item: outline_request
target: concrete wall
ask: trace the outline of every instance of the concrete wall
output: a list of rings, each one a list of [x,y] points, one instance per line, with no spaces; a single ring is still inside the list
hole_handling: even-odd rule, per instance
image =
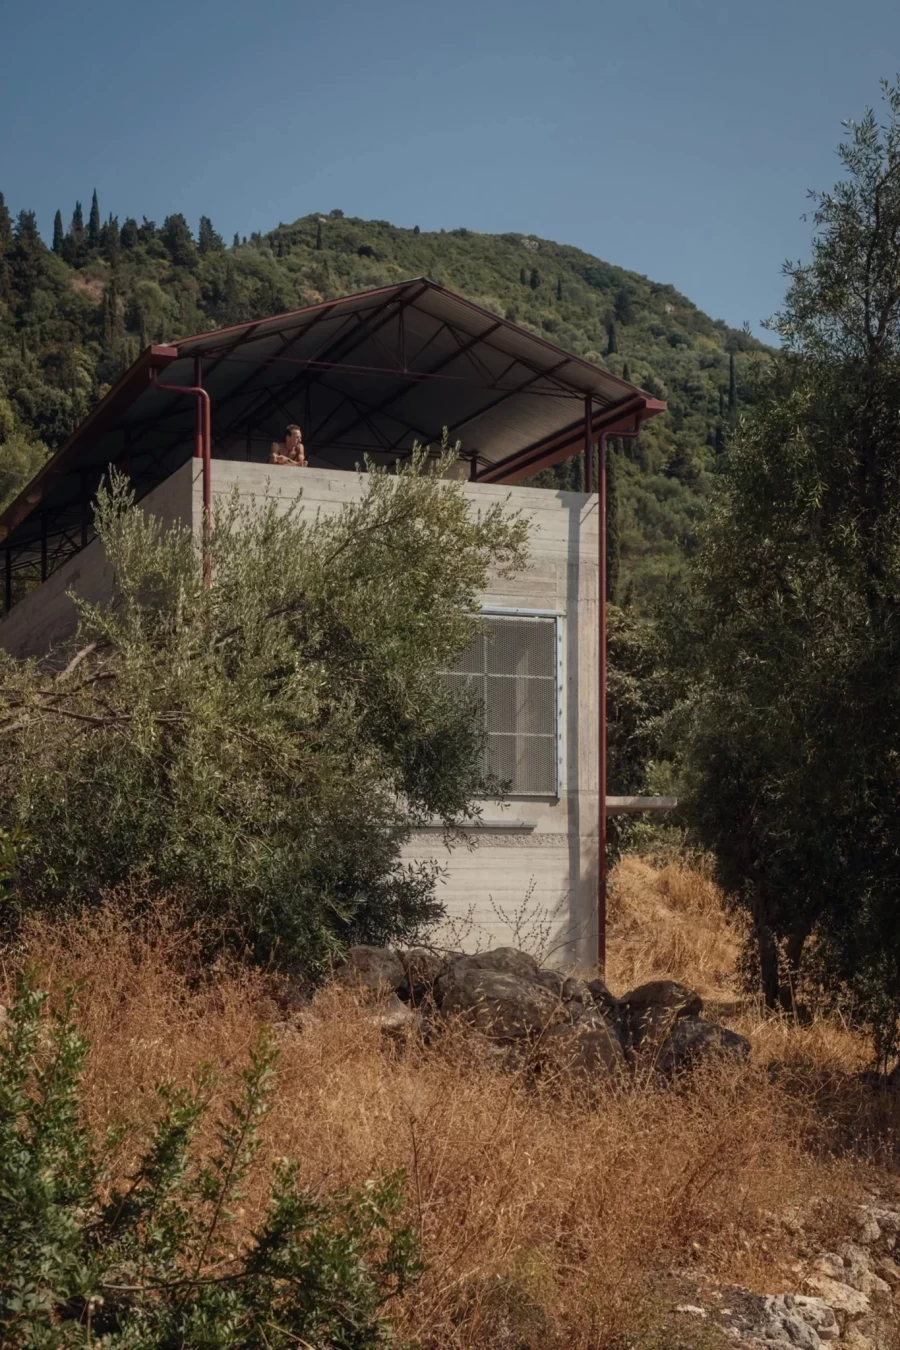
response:
[[[0,647],[18,657],[44,656],[71,636],[77,625],[77,611],[71,592],[94,604],[109,600],[113,587],[113,573],[99,540],[95,539],[64,563],[44,582],[27,595],[0,619]],[[193,465],[186,464],[143,498],[140,506],[169,524],[177,520],[186,522],[191,520]]]
[[[594,921],[598,826],[597,759],[597,581],[597,498],[530,488],[467,484],[464,489],[474,506],[501,501],[523,511],[531,523],[530,565],[514,579],[493,579],[483,598],[486,607],[536,609],[559,615],[562,625],[564,707],[563,764],[559,795],[551,798],[514,797],[503,803],[485,802],[482,823],[469,834],[467,844],[448,849],[439,830],[419,830],[405,851],[408,859],[436,859],[446,871],[438,892],[449,913],[445,938],[466,949],[509,944],[541,949],[562,965],[592,964],[596,944]],[[74,630],[76,613],[69,590],[96,602],[110,597],[114,578],[96,540],[15,607],[0,623],[0,646],[19,656],[44,654]],[[362,494],[363,480],[354,473],[313,469],[302,470],[218,459],[213,464],[214,501],[220,502],[236,489],[243,500],[299,502],[303,510],[331,513]],[[183,519],[199,531],[202,518],[201,465],[191,460],[142,501],[142,506],[168,522]]]
[[[469,834],[469,845],[448,849],[439,831],[419,831],[405,851],[410,859],[433,858],[448,870],[438,889],[449,915],[447,936],[466,949],[497,945],[540,945],[560,963],[591,965],[594,959],[598,808],[597,640],[598,636],[597,498],[573,493],[466,483],[464,490],[475,506],[503,502],[523,511],[531,523],[530,566],[516,578],[493,580],[483,598],[486,607],[536,609],[558,613],[563,623],[564,765],[558,798],[512,797],[504,803],[484,803],[483,823]],[[235,461],[215,461],[213,468],[214,502],[228,497],[236,489],[244,500],[300,502],[303,509],[328,514],[362,495],[363,481],[357,474],[316,469],[301,470]],[[203,517],[199,468],[195,471],[193,514],[196,529]]]

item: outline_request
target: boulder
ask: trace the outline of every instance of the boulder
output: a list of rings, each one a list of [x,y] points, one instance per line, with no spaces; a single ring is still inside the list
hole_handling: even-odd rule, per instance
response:
[[[527,953],[516,949],[506,947],[464,956],[458,959],[465,960],[478,969],[501,972],[525,978],[536,978],[541,968],[535,958]]]
[[[335,970],[335,978],[342,983],[379,995],[395,992],[404,981],[404,969],[397,955],[387,948],[359,945],[349,948],[343,961]]]
[[[592,1000],[603,1010],[609,1012],[616,1010],[620,1007],[620,1000],[613,995],[602,979],[596,978],[586,983],[585,987],[589,993]]]
[[[447,1016],[461,1016],[479,1031],[496,1038],[505,1039],[537,1035],[562,1017],[562,1006],[558,998],[534,979],[482,966],[477,958],[464,957],[454,962],[438,979],[436,988],[442,1013]]]
[[[445,965],[447,958],[436,952],[421,946],[396,952],[404,973],[404,980],[398,988],[399,996],[417,1004],[431,995],[435,982]]]
[[[548,1028],[539,1039],[538,1056],[542,1066],[593,1079],[611,1076],[621,1071],[625,1062],[623,1050],[615,1031],[596,1008],[591,1016],[587,1016],[577,1023],[560,1023]]]
[[[765,1344],[793,1346],[801,1350],[818,1350],[822,1343],[837,1340],[840,1336],[840,1328],[833,1309],[822,1299],[792,1294],[764,1296],[761,1324],[756,1330]]]
[[[698,1017],[688,1016],[677,1020],[660,1046],[655,1058],[655,1067],[664,1074],[673,1076],[710,1059],[723,1057],[744,1063],[750,1056],[750,1042],[739,1034],[717,1024],[704,1021]]]
[[[561,973],[555,970],[546,968],[539,968],[534,977],[538,982],[558,999],[562,999],[566,979]]]
[[[579,1002],[585,1005],[590,1005],[593,1000],[589,987],[583,980],[573,977],[567,977],[563,983],[562,994],[564,1001],[571,1002]]]
[[[678,1019],[698,1016],[702,1009],[702,1000],[698,994],[677,982],[669,980],[658,980],[646,983],[624,995],[619,1004],[618,1015],[624,1042],[629,1051],[658,1049],[669,1035]]]
[[[387,998],[381,1001],[370,1011],[366,1011],[366,1020],[371,1024],[387,1034],[402,1035],[422,1030],[423,1024],[421,1015],[412,1009],[394,993]]]
[[[702,998],[694,991],[673,980],[654,980],[646,983],[625,994],[620,1001],[624,1005],[633,1011],[661,1008],[672,1011],[676,1017],[699,1016],[703,1008]]]
[[[537,976],[540,969],[535,959],[527,954],[512,948],[498,948],[487,952],[461,955],[449,960],[435,982],[433,992],[435,1001],[440,1008],[446,990],[451,982],[451,973],[458,968],[467,970],[488,971],[507,974],[538,983]]]

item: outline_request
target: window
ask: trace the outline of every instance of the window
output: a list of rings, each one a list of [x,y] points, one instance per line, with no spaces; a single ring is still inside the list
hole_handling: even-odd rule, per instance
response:
[[[486,731],[485,770],[505,782],[511,795],[554,796],[558,791],[559,704],[558,699],[558,619],[551,617],[485,614],[483,631],[444,675],[453,686],[473,688],[483,705]]]

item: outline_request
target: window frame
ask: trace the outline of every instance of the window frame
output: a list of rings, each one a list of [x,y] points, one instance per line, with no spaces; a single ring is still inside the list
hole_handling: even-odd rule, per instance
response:
[[[531,793],[510,791],[504,800],[544,800],[559,801],[565,790],[565,680],[564,657],[564,630],[565,612],[553,609],[513,607],[494,605],[484,605],[480,611],[480,616],[486,619],[496,618],[513,620],[520,618],[552,621],[554,626],[555,652],[556,754],[555,785],[550,792]]]

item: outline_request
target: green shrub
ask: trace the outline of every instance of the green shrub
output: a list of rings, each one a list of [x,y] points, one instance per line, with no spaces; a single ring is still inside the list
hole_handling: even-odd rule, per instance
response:
[[[524,525],[498,504],[475,517],[459,484],[442,481],[449,456],[432,465],[420,454],[397,476],[374,471],[363,477],[363,497],[331,517],[233,502],[218,512],[210,544],[215,584],[204,589],[195,538],[135,510],[121,481],[99,499],[96,528],[116,577],[110,605],[82,608],[81,625],[64,672],[0,657],[0,828],[17,830],[17,872],[7,913],[90,903],[104,888],[138,879],[146,890],[179,891],[208,929],[269,961],[314,975],[345,942],[405,940],[438,915],[432,867],[402,865],[400,849],[414,826],[436,818],[450,827],[477,809],[483,735],[471,703],[438,676],[473,637],[489,570],[509,571],[524,561]]]
[[[45,996],[23,984],[10,1011],[6,1037],[0,1049],[0,1341],[4,1346],[51,1350],[66,1346],[126,1347],[130,1350],[173,1350],[177,1347],[307,1347],[359,1350],[393,1343],[383,1307],[420,1275],[416,1238],[398,1219],[403,1199],[400,1175],[386,1176],[359,1189],[314,1199],[299,1185],[293,1164],[278,1164],[265,1214],[249,1238],[236,1232],[233,1211],[258,1161],[259,1131],[273,1088],[274,1049],[268,1040],[261,1040],[243,1076],[243,1086],[218,1123],[212,1156],[199,1157],[195,1136],[209,1098],[210,1079],[160,1090],[162,1112],[141,1160],[127,1184],[111,1188],[106,1168],[112,1139],[97,1140],[80,1120],[80,1078],[86,1047],[66,1013],[48,1022],[40,1015]]]

